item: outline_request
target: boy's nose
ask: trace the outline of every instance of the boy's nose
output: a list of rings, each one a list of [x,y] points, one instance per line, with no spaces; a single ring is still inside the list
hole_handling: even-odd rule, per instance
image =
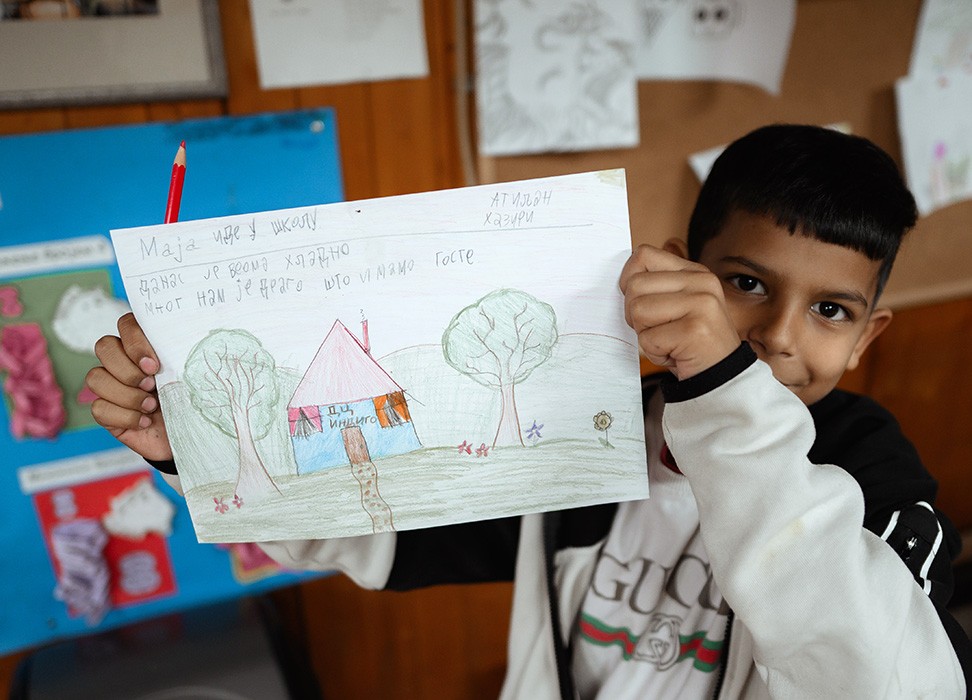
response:
[[[754,348],[758,355],[762,353],[771,356],[790,356],[795,354],[799,335],[798,316],[795,310],[783,309],[776,309],[756,321],[750,328],[747,339]]]

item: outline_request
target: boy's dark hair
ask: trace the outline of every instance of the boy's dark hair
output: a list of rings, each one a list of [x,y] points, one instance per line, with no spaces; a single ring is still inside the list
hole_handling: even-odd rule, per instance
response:
[[[867,139],[816,126],[779,124],[758,128],[730,144],[716,160],[701,190],[689,223],[687,244],[690,259],[697,261],[706,242],[717,235],[733,210],[768,216],[790,231],[849,248],[881,262],[875,299],[881,294],[889,275],[903,236],[915,224],[917,217],[915,201],[903,180],[896,164],[888,154]]]

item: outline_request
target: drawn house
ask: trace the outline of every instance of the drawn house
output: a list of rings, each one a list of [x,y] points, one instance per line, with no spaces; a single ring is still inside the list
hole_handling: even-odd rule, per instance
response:
[[[337,319],[324,339],[288,404],[289,429],[299,474],[307,474],[327,468],[357,464],[377,458],[402,454],[421,448],[402,389],[371,356],[366,321],[362,322],[362,342],[358,339]]]

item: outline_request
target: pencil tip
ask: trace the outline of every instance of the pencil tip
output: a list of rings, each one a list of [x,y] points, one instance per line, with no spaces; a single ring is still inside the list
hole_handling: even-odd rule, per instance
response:
[[[181,148],[185,148],[185,140],[181,141],[180,146]]]

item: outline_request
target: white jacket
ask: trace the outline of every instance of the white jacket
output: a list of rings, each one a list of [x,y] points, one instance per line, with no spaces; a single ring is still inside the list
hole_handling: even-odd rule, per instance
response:
[[[815,441],[814,423],[805,405],[774,379],[768,366],[757,360],[699,395],[667,404],[662,418],[666,441],[693,489],[699,508],[700,526],[717,586],[735,613],[719,698],[965,698],[966,678],[941,616],[926,591],[932,584],[917,578],[885,539],[864,527],[865,505],[860,485],[843,467],[812,464],[807,455]],[[543,515],[520,518],[507,675],[501,697],[506,700],[560,698],[544,557]],[[342,571],[364,588],[383,589],[393,572],[398,533],[324,541],[290,541],[261,543],[269,555],[288,568]],[[589,583],[601,543],[565,548],[556,552],[554,576],[560,629],[568,636]]]

